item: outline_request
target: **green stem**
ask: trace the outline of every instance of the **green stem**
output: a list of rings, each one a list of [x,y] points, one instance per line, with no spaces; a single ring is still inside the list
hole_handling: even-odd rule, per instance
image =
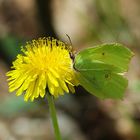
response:
[[[56,113],[54,101],[53,96],[50,95],[50,93],[47,93],[47,98],[49,106],[50,113],[53,125],[54,129],[54,133],[55,133],[56,140],[62,140],[61,137],[61,136],[58,124]]]

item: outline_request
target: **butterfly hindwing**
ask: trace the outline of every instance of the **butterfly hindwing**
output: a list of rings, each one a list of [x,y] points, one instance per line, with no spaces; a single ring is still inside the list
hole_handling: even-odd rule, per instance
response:
[[[83,71],[79,73],[78,74],[78,78],[81,85],[90,93],[98,97],[103,99],[106,98],[119,99],[123,98],[123,95],[126,89],[127,85],[128,84],[127,79],[120,75],[115,73],[113,73],[109,71],[102,71],[98,70],[90,71],[86,70],[88,71]]]

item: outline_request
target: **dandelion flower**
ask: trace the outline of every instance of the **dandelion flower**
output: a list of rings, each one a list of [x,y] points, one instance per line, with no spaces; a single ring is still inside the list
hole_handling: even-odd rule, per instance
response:
[[[64,95],[65,92],[68,93],[71,91],[73,93],[75,92],[74,87],[78,85],[78,82],[76,78],[74,69],[73,68],[73,62],[70,56],[70,51],[69,47],[61,41],[51,38],[47,37],[49,38],[41,38],[28,43],[21,49],[22,53],[18,55],[16,60],[13,63],[12,70],[8,72],[7,73],[9,83],[9,91],[11,92],[16,91],[16,95],[18,96],[24,93],[24,100],[27,101],[30,99],[32,101],[36,98],[40,97],[39,96],[43,98],[45,96],[46,90],[47,89],[52,96],[57,97],[60,95]]]

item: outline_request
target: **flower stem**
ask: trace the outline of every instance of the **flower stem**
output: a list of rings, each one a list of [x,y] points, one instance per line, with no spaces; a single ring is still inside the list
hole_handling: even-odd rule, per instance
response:
[[[60,131],[59,128],[57,119],[55,106],[53,96],[50,95],[50,93],[47,93],[47,98],[49,106],[50,113],[53,125],[54,129],[54,133],[55,133],[56,140],[62,140],[61,137]]]

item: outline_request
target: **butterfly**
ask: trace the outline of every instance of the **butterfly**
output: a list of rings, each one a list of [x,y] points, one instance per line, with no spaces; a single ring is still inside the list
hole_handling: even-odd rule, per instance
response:
[[[85,49],[80,51],[75,57],[74,62],[74,67],[77,72],[77,76],[80,84],[81,85],[90,93],[102,99],[108,98],[117,99],[122,99],[124,95],[124,93],[128,85],[128,80],[124,77],[124,73],[128,71],[128,67],[131,59],[134,54],[129,49],[125,47],[121,44],[116,43],[113,43],[109,44],[105,44],[94,47],[88,48]]]

